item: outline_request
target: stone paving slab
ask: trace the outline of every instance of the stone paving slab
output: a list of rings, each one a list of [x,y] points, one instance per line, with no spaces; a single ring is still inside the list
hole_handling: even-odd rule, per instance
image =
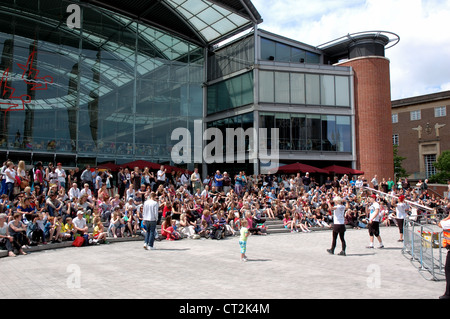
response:
[[[385,249],[366,249],[369,238],[367,230],[346,230],[347,256],[330,255],[325,251],[331,245],[331,231],[321,231],[310,233],[276,234],[265,236],[250,236],[248,243],[248,262],[240,262],[238,237],[230,237],[223,240],[187,239],[171,242],[167,241],[155,242],[156,250],[143,250],[143,241],[132,241],[85,247],[72,247],[34,252],[26,256],[0,258],[0,299],[27,298],[50,299],[58,298],[137,299],[286,299],[434,299],[443,294],[445,281],[430,281],[418,271],[417,266],[401,253],[402,244],[397,242],[399,230],[395,227],[381,228],[381,235],[385,245]],[[340,243],[338,239],[337,253],[340,249]]]

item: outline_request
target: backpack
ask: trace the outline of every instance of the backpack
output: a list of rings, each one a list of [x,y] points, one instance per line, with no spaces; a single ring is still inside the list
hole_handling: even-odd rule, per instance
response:
[[[83,236],[79,236],[73,241],[72,246],[79,247],[83,246],[85,242],[85,238]]]

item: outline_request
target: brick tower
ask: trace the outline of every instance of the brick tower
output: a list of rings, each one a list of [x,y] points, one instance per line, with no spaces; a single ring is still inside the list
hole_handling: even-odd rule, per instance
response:
[[[384,55],[386,46],[394,41],[396,45],[399,39],[395,34],[393,40],[388,37],[392,33],[378,32],[365,32],[346,36],[341,40],[321,49],[328,53],[328,62],[338,65],[352,67],[354,74],[354,97],[355,119],[356,168],[365,172],[364,176],[369,182],[376,174],[379,182],[384,178],[388,181],[388,178],[394,179],[391,107],[390,69],[390,62]]]

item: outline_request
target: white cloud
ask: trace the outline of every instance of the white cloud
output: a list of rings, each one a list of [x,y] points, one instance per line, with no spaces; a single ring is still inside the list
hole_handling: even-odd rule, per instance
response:
[[[259,27],[268,31],[288,37],[312,45],[318,45],[354,32],[377,30],[394,32],[400,36],[400,42],[394,47],[386,51],[386,56],[391,62],[391,91],[392,99],[396,99],[437,92],[448,89],[450,70],[450,33],[447,29],[450,25],[450,0],[347,0],[324,0],[320,1],[304,0],[251,0],[265,21]]]

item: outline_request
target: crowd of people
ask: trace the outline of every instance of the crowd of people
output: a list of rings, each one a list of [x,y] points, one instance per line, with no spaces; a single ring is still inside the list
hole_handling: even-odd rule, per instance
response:
[[[202,179],[197,169],[192,172],[167,172],[163,165],[155,172],[145,168],[120,168],[118,173],[86,166],[82,169],[65,170],[60,163],[44,165],[40,161],[31,169],[27,170],[23,161],[16,163],[6,161],[0,171],[1,180],[0,217],[0,248],[7,249],[9,255],[26,254],[25,249],[34,245],[65,241],[74,241],[78,237],[83,237],[86,243],[106,243],[109,238],[145,236],[149,228],[144,222],[144,204],[151,196],[158,204],[158,224],[162,225],[157,240],[173,240],[216,236],[216,230],[221,229],[220,236],[238,235],[243,223],[251,234],[267,235],[267,220],[280,220],[290,232],[310,232],[317,228],[331,228],[335,222],[333,215],[333,205],[345,205],[343,212],[345,228],[367,228],[370,217],[367,207],[376,201],[380,208],[380,222],[387,226],[398,225],[396,210],[397,203],[382,195],[378,196],[364,188],[368,186],[394,198],[400,196],[408,201],[432,208],[437,213],[448,214],[450,208],[449,199],[430,194],[425,180],[411,187],[406,179],[396,183],[388,179],[379,181],[376,175],[369,181],[362,176],[329,176],[321,185],[308,173],[246,175],[243,171],[233,175],[218,170]],[[339,199],[339,203],[334,203],[334,199]]]

